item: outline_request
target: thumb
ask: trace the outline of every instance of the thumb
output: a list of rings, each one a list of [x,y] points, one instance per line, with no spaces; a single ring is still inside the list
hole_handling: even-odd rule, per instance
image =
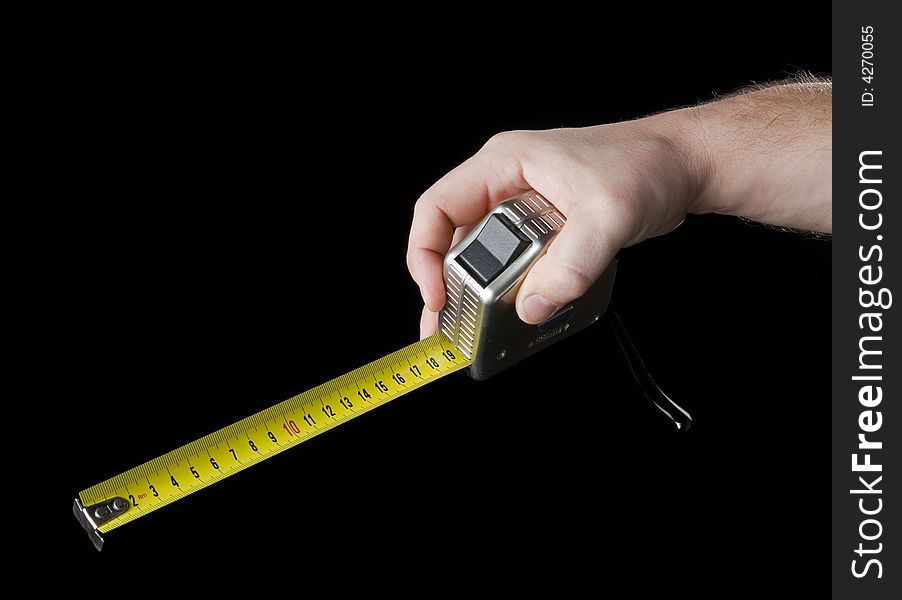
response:
[[[517,295],[516,304],[518,314],[525,323],[537,324],[546,320],[557,310],[585,294],[606,268],[619,248],[618,244],[590,214],[583,217],[574,214],[549,246],[547,252],[531,268]]]

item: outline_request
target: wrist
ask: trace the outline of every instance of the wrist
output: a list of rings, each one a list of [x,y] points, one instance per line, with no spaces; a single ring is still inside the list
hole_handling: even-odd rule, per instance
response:
[[[703,107],[692,107],[667,112],[648,118],[655,121],[655,129],[665,137],[674,154],[686,182],[682,202],[686,213],[703,213],[718,212],[719,208],[711,201],[714,176],[714,162],[710,150],[710,143],[706,136],[705,117],[702,111]]]

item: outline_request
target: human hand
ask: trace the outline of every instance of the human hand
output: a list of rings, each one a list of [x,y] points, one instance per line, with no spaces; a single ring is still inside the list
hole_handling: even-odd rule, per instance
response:
[[[696,107],[668,112],[635,121],[577,129],[508,132],[494,136],[482,149],[427,190],[416,203],[407,256],[408,267],[421,292],[425,306],[421,323],[421,336],[426,337],[437,331],[437,314],[445,300],[441,261],[455,239],[459,239],[467,226],[476,223],[498,203],[531,188],[545,196],[569,219],[527,276],[516,298],[517,313],[526,323],[541,323],[560,307],[581,296],[601,274],[619,249],[674,229],[689,212],[714,212],[741,216],[777,226],[820,232],[832,231],[832,83],[807,76]]]
[[[681,223],[697,190],[697,169],[692,156],[676,141],[687,134],[672,113],[637,121],[579,129],[507,132],[495,136],[476,154],[428,189],[416,204],[407,257],[409,271],[419,286],[425,304],[421,325],[421,338],[434,334],[437,327],[437,313],[446,301],[441,262],[455,239],[455,229],[475,224],[498,203],[531,188],[548,198],[567,218],[567,224],[532,268],[517,295],[516,306],[520,319],[533,324],[546,320],[558,308],[583,295],[609,264],[618,249],[671,230]]]

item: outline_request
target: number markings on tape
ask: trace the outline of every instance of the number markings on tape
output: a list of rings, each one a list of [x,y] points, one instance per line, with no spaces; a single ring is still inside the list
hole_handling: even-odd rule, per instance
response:
[[[296,445],[438,378],[470,365],[443,334],[439,333],[332,380],[80,492],[79,497],[85,507],[116,497],[128,498],[129,510],[96,528],[102,532],[110,531]]]

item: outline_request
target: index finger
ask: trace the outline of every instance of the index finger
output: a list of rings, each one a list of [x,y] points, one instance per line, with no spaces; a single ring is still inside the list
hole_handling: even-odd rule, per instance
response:
[[[451,245],[455,228],[472,224],[478,221],[496,205],[507,198],[530,188],[523,178],[519,162],[510,154],[491,154],[481,151],[447,174],[426,191],[416,203],[409,239],[407,258],[408,268],[413,278],[420,288],[424,303],[429,310],[436,312],[444,305],[445,293],[442,275],[442,262]]]

